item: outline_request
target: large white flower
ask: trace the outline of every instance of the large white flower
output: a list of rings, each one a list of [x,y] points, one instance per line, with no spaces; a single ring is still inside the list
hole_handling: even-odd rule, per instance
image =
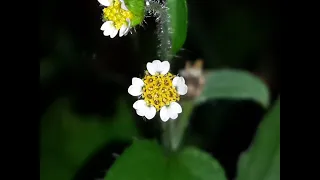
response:
[[[140,98],[132,105],[138,115],[151,119],[155,117],[157,111],[160,111],[160,117],[163,122],[167,121],[170,119],[175,119],[179,116],[177,115],[182,112],[182,109],[178,102],[180,99],[180,95],[185,95],[188,89],[183,77],[175,76],[169,72],[170,68],[170,63],[167,61],[154,60],[153,62],[147,64],[147,71],[143,79],[135,77],[132,80],[132,85],[130,85],[127,92],[133,96],[137,96]]]
[[[127,35],[130,29],[131,24],[131,20],[133,16],[133,15],[128,9],[125,4],[124,0],[98,0],[99,3],[105,7],[103,10],[103,18],[105,22],[102,25],[100,29],[102,30],[104,35],[113,38],[119,33],[119,37],[121,37]]]

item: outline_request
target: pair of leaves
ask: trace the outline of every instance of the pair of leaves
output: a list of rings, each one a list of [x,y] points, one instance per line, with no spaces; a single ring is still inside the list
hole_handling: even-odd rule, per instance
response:
[[[209,179],[222,180],[226,180],[223,170],[218,162],[209,155],[193,147],[188,147],[177,154],[173,154],[170,156],[166,156],[159,145],[155,141],[136,140],[130,148],[129,148],[119,157],[106,175],[104,180],[128,180],[126,179],[135,180],[205,180]]]

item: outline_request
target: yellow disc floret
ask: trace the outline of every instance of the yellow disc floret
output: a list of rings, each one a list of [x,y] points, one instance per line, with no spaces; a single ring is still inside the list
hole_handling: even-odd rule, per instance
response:
[[[126,19],[130,19],[130,21],[133,17],[133,15],[130,11],[122,9],[121,6],[121,2],[118,0],[114,0],[114,1],[113,5],[107,7],[103,9],[103,19],[107,21],[113,21],[116,28],[117,29],[119,30],[120,29],[122,25],[127,23]]]
[[[143,87],[143,91],[142,98],[146,101],[148,105],[151,105],[155,107],[158,112],[163,106],[168,105],[172,102],[180,101],[180,97],[175,88],[172,84],[172,81],[175,76],[170,73],[168,73],[165,75],[160,74],[152,75],[146,73],[145,77],[143,79],[145,86]]]

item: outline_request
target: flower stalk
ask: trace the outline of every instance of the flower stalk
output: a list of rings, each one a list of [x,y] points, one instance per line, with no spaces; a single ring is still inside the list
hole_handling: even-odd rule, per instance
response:
[[[167,8],[165,4],[162,4],[158,2],[150,0],[146,0],[146,8],[147,12],[148,12],[155,17],[156,17],[157,27],[157,31],[159,43],[158,48],[158,54],[159,58],[165,60],[170,61],[173,57],[172,53],[172,49],[171,36],[172,30],[170,24],[170,17],[168,11],[168,6]],[[162,142],[164,147],[167,152],[173,152],[177,150],[180,143],[175,141],[178,138],[174,136],[180,136],[175,132],[176,126],[177,128],[177,123],[179,123],[179,118],[173,121],[161,122],[163,131],[162,138]]]
[[[166,5],[159,2],[150,0],[146,0],[146,11],[153,16],[156,17],[157,27],[157,33],[159,42],[160,42],[158,46],[158,55],[160,59],[169,61],[173,58],[172,51],[172,45],[170,37],[171,39],[172,30],[170,24],[170,17],[168,12],[168,8]]]

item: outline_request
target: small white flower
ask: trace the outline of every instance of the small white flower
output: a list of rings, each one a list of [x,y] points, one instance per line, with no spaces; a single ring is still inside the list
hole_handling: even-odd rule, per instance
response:
[[[131,25],[131,20],[133,16],[133,15],[128,9],[125,4],[124,0],[98,0],[98,2],[102,5],[107,7],[103,9],[103,18],[105,21],[100,28],[105,36],[110,36],[110,38],[114,38],[118,33],[119,31],[119,37],[121,37],[127,35],[130,29]]]
[[[165,122],[171,119],[175,120],[182,111],[182,109],[178,102],[180,99],[180,95],[185,95],[188,89],[183,77],[175,76],[169,73],[170,67],[170,63],[167,61],[154,60],[153,62],[147,64],[147,71],[143,79],[138,78],[136,77],[132,78],[132,85],[130,85],[128,89],[128,93],[133,96],[137,96],[140,98],[132,105],[136,112],[140,116],[145,117],[150,120],[155,117],[157,111],[160,111],[160,116],[161,120]]]

